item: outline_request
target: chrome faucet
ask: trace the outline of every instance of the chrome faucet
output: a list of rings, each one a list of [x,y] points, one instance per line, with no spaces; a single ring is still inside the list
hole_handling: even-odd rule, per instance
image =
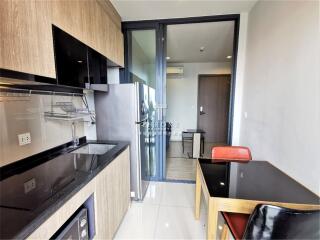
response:
[[[72,127],[72,141],[73,147],[75,147],[79,145],[79,139],[76,135],[76,126],[75,122],[72,122],[71,129]]]

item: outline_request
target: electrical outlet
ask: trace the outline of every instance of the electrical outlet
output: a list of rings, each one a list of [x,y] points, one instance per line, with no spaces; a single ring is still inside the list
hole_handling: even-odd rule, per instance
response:
[[[32,178],[32,179],[24,183],[24,193],[26,194],[36,188],[36,182],[35,178]]]
[[[21,134],[18,135],[19,145],[20,146],[28,144],[32,143],[31,142],[31,136],[29,132]]]

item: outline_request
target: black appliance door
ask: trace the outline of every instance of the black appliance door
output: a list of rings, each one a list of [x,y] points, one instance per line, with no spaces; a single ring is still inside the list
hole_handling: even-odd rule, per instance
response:
[[[88,240],[88,226],[87,209],[83,208],[74,216],[66,222],[63,226],[51,239],[55,239],[59,240],[66,239],[71,239]]]
[[[148,121],[146,120],[141,123],[140,126],[140,149],[141,159],[140,157],[141,165],[141,170],[142,188],[142,192],[144,196],[144,194],[148,186],[150,179],[150,175],[149,156],[149,146],[148,127]]]
[[[150,178],[150,174],[149,151],[149,143],[148,120],[148,86],[144,84],[140,83],[136,83],[137,99],[138,100],[137,105],[138,114],[137,118],[138,122],[137,122],[139,129],[139,149],[140,173],[141,181],[139,194],[138,198],[142,200],[144,196],[149,184]]]

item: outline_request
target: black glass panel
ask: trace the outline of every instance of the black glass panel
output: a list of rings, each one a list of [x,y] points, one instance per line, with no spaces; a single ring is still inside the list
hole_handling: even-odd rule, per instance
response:
[[[88,65],[87,46],[75,38],[63,31],[58,28],[53,26],[54,46],[55,52],[56,64],[57,76],[58,84],[63,85],[84,88],[87,81],[88,83]]]
[[[28,170],[12,176],[0,182],[0,211],[0,239],[7,239],[12,238],[21,231],[32,221],[46,211],[47,208],[51,206],[66,192],[71,191],[87,178],[90,174],[92,169],[97,167],[99,160],[93,155],[82,155],[66,154],[53,159]],[[27,187],[26,183],[34,182],[34,187]]]
[[[93,168],[97,165],[97,159],[95,155],[73,154],[67,154],[58,157],[53,160],[46,162],[27,171],[13,176],[1,181],[0,184],[1,195],[0,200],[0,206],[3,207],[17,209],[23,209],[27,211],[31,211],[42,205],[45,201],[49,199],[68,185],[72,184],[80,178],[88,176]],[[28,187],[26,184],[32,181],[34,182],[34,187]]]
[[[102,55],[94,50],[90,48],[88,48],[89,68],[89,73],[90,83],[99,84],[107,84],[107,59]]]
[[[212,197],[221,197],[241,199],[269,201],[293,203],[316,204],[320,204],[320,198],[277,168],[265,161],[251,161],[247,163],[238,163],[234,162],[230,163],[212,163],[210,159],[200,159],[200,164],[209,192]]]

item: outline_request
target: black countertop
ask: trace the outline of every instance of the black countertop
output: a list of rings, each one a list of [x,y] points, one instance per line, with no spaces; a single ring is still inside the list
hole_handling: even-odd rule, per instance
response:
[[[199,159],[200,166],[211,197],[217,197],[250,200],[256,200],[276,202],[280,202],[302,204],[312,204],[316,205],[320,204],[320,198],[315,194],[278,169],[267,161],[250,161],[246,163],[231,162],[227,163],[213,163],[211,159]]]
[[[27,237],[52,215],[56,211],[120,154],[124,151],[129,144],[128,142],[110,141],[87,141],[83,138],[80,145],[75,148],[70,143],[62,145],[58,147],[35,155],[10,165],[0,168],[0,239],[22,239]],[[112,149],[101,155],[90,154],[70,153],[75,150],[87,144],[88,143],[108,144],[115,145]],[[37,186],[32,190],[26,193],[24,183],[34,178]]]

